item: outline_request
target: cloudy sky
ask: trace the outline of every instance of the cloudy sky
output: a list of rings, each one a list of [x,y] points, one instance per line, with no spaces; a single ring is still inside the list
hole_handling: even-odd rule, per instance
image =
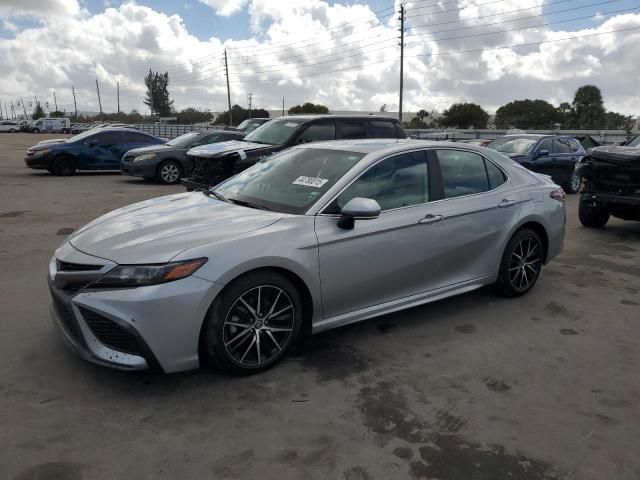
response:
[[[99,79],[104,111],[116,110],[116,82],[120,83],[121,109],[143,111],[144,75],[150,69],[170,72],[170,91],[179,109],[190,106],[215,111],[226,109],[226,89],[222,57],[226,48],[229,58],[232,102],[246,106],[248,92],[253,94],[253,106],[280,109],[284,95],[287,107],[307,101],[323,103],[333,110],[377,110],[385,103],[392,112],[398,109],[399,55],[399,0],[196,0],[0,0],[0,102],[8,103],[21,97],[29,103],[35,97],[52,105],[55,90],[59,109],[73,110],[72,85],[76,90],[79,110],[98,110],[94,80]],[[608,109],[634,115],[640,114],[640,0],[418,0],[403,3],[406,11],[405,84],[404,111],[443,109],[455,102],[472,101],[492,111],[510,100],[539,97],[555,104],[571,100],[576,87],[589,83],[600,86]]]

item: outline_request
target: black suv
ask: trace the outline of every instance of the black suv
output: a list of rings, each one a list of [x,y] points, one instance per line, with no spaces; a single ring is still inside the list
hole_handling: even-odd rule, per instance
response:
[[[191,149],[187,153],[194,166],[192,176],[181,181],[188,190],[209,188],[234,175],[272,154],[298,144],[330,140],[376,138],[406,138],[406,134],[398,120],[393,118],[369,115],[360,116],[326,115],[301,115],[299,116],[286,116],[271,120],[247,135],[243,141],[233,141],[203,146]]]
[[[612,216],[625,220],[640,220],[640,135],[623,146],[599,147],[592,149],[589,156],[580,167],[579,172],[585,180],[585,185],[581,195],[579,207],[579,219],[584,226],[591,227],[603,227]]]

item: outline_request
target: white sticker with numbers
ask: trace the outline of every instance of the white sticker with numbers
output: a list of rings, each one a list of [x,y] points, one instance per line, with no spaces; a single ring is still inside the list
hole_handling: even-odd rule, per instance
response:
[[[292,182],[292,184],[305,186],[317,188],[320,188],[329,181],[326,179],[318,178],[316,177],[301,176]]]

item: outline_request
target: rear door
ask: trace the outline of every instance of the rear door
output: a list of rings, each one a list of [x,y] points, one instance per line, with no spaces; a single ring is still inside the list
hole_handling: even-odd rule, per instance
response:
[[[574,172],[575,165],[579,158],[576,149],[577,145],[574,145],[571,139],[563,137],[554,138],[554,151],[552,177],[557,184],[562,185],[569,181]]]
[[[444,285],[453,285],[486,277],[497,272],[506,236],[519,217],[521,196],[508,180],[505,173],[496,165],[488,159],[476,152],[456,149],[438,149],[436,152],[442,180],[442,199],[434,204],[434,214],[442,216],[443,220],[438,225],[439,233],[445,240],[442,246],[441,253],[433,263],[433,267],[441,272],[440,282]]]

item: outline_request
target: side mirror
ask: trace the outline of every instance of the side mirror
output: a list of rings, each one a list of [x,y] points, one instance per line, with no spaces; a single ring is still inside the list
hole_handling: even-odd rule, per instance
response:
[[[538,157],[549,156],[550,152],[548,151],[550,150],[544,149],[538,151],[536,157]]]
[[[369,220],[377,218],[381,212],[381,208],[377,201],[369,198],[355,197],[347,202],[347,204],[341,209],[341,216],[337,223],[338,227],[345,229],[354,229],[355,220]]]

